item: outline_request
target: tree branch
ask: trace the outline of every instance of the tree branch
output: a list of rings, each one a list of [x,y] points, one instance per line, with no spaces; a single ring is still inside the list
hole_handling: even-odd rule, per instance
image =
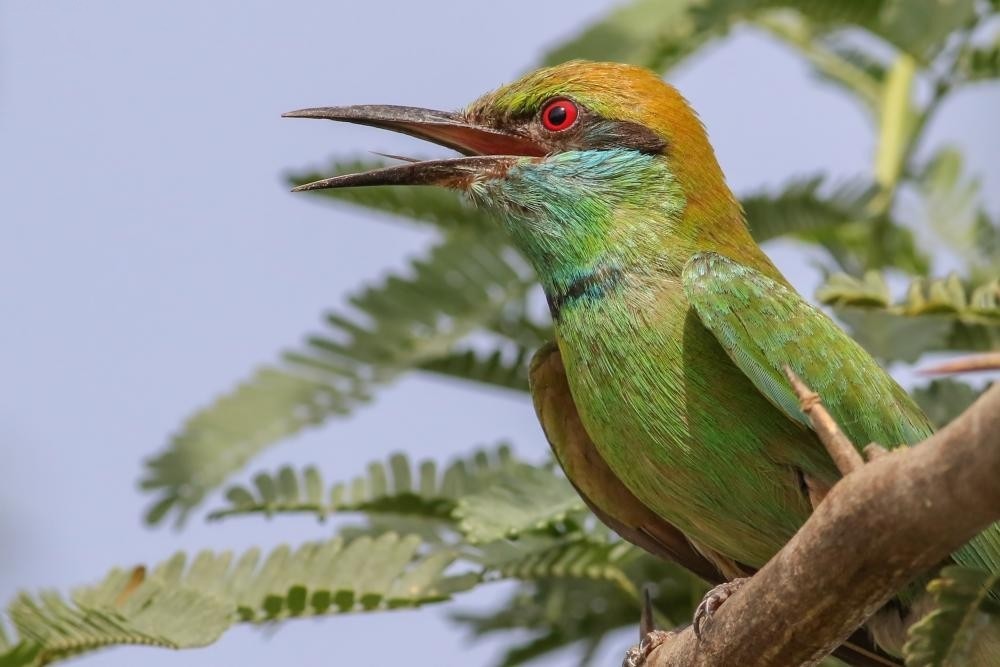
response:
[[[920,445],[895,450],[868,462],[838,482],[793,539],[717,611],[699,643],[690,626],[653,651],[644,664],[648,667],[719,667],[733,665],[776,666],[811,665],[827,655],[906,584],[936,565],[1000,516],[1000,399],[1000,384],[987,391],[960,417]]]

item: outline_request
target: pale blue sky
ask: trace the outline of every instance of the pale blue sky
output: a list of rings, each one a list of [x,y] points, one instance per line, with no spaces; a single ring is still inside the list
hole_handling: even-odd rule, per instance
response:
[[[245,519],[207,526],[197,518],[182,532],[146,529],[139,519],[148,499],[135,489],[142,459],[158,451],[184,417],[318,325],[318,316],[350,290],[426,246],[429,235],[347,207],[324,206],[286,191],[281,171],[367,150],[419,153],[426,150],[410,139],[370,129],[279,119],[280,112],[313,105],[385,102],[454,109],[529,67],[542,50],[612,5],[605,1],[472,3],[432,0],[396,4],[235,1],[153,3],[61,0],[45,3],[0,3],[0,309],[4,323],[0,340],[0,597],[5,603],[19,588],[68,587],[98,579],[111,565],[156,561],[174,550],[298,542],[327,534],[327,529],[305,519],[270,523]],[[869,169],[872,137],[862,113],[837,93],[816,84],[786,51],[747,30],[725,45],[708,49],[671,77],[699,110],[736,191],[781,183],[788,175],[829,169],[845,177]],[[318,462],[328,478],[349,477],[392,450],[443,458],[507,437],[524,456],[540,456],[546,448],[526,398],[499,392],[470,392],[461,385],[414,376],[384,392],[374,407],[274,449],[253,463],[252,470],[287,462]],[[405,663],[430,666],[485,664],[498,649],[498,642],[470,645],[433,607],[420,611],[291,623],[271,637],[240,627],[210,649],[179,654],[140,648],[118,649],[79,660],[86,665],[330,664]],[[995,89],[965,93],[944,110],[931,139],[961,141],[975,170],[989,172],[986,185],[997,208],[1000,93]],[[793,244],[776,247],[774,256],[808,294],[814,284]],[[457,606],[488,605],[504,589],[500,586],[458,599]]]

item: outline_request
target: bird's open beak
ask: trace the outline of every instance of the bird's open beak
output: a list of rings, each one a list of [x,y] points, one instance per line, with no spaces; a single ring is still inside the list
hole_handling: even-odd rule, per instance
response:
[[[466,157],[410,162],[406,164],[354,174],[341,175],[296,187],[293,191],[377,185],[434,185],[464,189],[477,180],[502,177],[510,167],[526,156],[541,157],[547,153],[541,146],[524,137],[467,121],[462,114],[411,107],[387,105],[356,105],[358,106],[309,108],[285,113],[284,117],[326,119],[383,128],[424,139],[456,150]]]

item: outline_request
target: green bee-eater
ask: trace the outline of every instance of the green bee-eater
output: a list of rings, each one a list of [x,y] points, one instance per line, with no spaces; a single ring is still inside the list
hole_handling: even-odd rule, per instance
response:
[[[761,567],[798,530],[812,510],[810,493],[833,485],[839,474],[811,427],[782,371],[786,363],[818,394],[853,443],[892,446],[919,442],[932,434],[931,424],[909,396],[859,345],[794,290],[750,236],[741,207],[727,185],[702,125],[681,95],[652,72],[628,65],[574,61],[530,74],[483,97],[457,114],[391,105],[307,109],[286,115],[352,122],[394,130],[452,147],[466,157],[412,163],[319,181],[300,189],[396,184],[438,185],[463,190],[479,205],[498,211],[509,236],[537,271],[554,322],[556,341],[538,352],[531,370],[532,392],[541,423],[566,474],[597,514],[622,536],[656,554],[678,560],[704,576],[732,578]],[[1000,527],[997,523],[953,555],[961,563],[1000,572]],[[874,626],[876,642],[896,654],[906,638],[898,621]],[[982,664],[1000,665],[1000,647],[986,649]],[[920,606],[913,591],[902,596],[907,605]]]

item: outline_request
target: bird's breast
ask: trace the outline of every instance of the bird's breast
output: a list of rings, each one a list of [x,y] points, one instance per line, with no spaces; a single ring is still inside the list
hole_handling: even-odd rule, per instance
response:
[[[801,495],[795,471],[772,455],[803,433],[761,396],[705,328],[690,307],[677,280],[664,277],[656,282],[627,281],[597,298],[579,300],[562,308],[557,319],[557,336],[572,394],[586,428],[608,465],[641,501],[706,546],[750,565],[761,565],[791,536],[810,511],[807,502]]]

